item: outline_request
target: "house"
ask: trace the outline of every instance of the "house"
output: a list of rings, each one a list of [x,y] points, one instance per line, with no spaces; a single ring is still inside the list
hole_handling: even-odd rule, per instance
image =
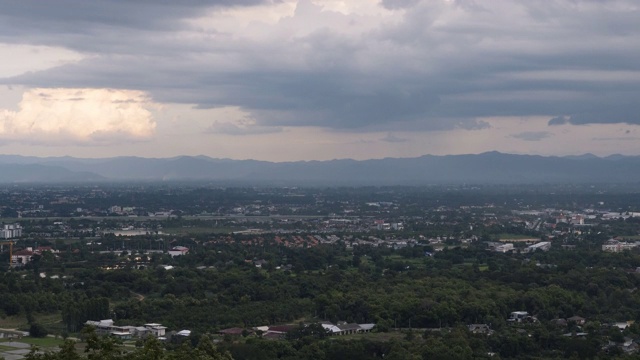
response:
[[[189,251],[190,250],[186,247],[182,246],[176,246],[169,250],[168,253],[171,257],[186,255]]]
[[[638,244],[637,243],[621,242],[615,239],[610,239],[605,242],[602,246],[602,251],[609,252],[614,252],[616,253],[635,248]]]
[[[359,324],[345,324],[347,323],[340,325],[337,326],[340,330],[343,333],[340,335],[353,334],[358,333],[362,330],[361,329]]]
[[[101,335],[110,335],[123,340],[131,339],[134,337],[142,337],[150,335],[153,335],[159,338],[165,335],[166,327],[159,324],[147,324],[142,327],[130,326],[117,326],[112,319],[104,319],[106,320],[94,321],[88,320],[84,325],[95,327],[97,333]]]
[[[14,252],[12,256],[11,263],[12,265],[19,266],[24,265],[32,261],[33,255],[35,254],[32,250],[32,248],[28,247],[28,248]]]
[[[499,245],[495,247],[495,251],[498,252],[507,253],[505,252],[513,251],[514,249],[514,245],[511,243],[507,243],[505,244]]]
[[[41,255],[45,252],[58,253],[59,251],[51,248],[50,246],[41,247],[35,248],[35,250],[31,247],[27,247],[26,249],[20,250],[13,253],[11,261],[12,266],[21,266],[26,264],[32,261],[34,255]]]
[[[567,322],[572,322],[577,324],[578,325],[584,325],[586,321],[586,319],[579,316],[572,316],[574,317],[567,318]]]
[[[467,326],[470,332],[474,333],[475,334],[482,334],[491,335],[493,332],[488,324],[471,324]]]
[[[540,242],[535,244],[534,244],[527,247],[522,251],[526,253],[533,252],[534,252],[538,250],[547,251],[551,248],[551,242]]]
[[[245,330],[246,329],[236,327],[234,328],[230,328],[219,330],[218,333],[223,335],[240,336],[242,335]]]
[[[98,334],[103,335],[111,335],[120,339],[131,339],[134,334],[131,330],[133,328],[130,326],[119,326],[115,325],[113,319],[104,319],[106,320],[94,321],[88,320],[84,325],[94,326]]]
[[[266,260],[262,259],[258,260],[253,261],[254,264],[256,268],[262,268],[262,267],[267,265],[269,263]]]
[[[376,324],[358,324],[352,323],[340,322],[336,325],[330,322],[321,322],[320,325],[331,335],[343,335],[370,332]]]
[[[616,322],[611,326],[616,327],[620,330],[624,330],[628,327],[632,325],[634,322],[632,319],[631,321],[620,322]]]
[[[144,327],[153,335],[157,337],[161,337],[165,336],[166,331],[167,327],[162,326],[161,324],[155,323],[148,323],[150,324],[145,324]]]
[[[514,311],[516,312],[511,312],[509,319],[506,321],[512,322],[516,322],[520,323],[521,322],[525,322],[529,319],[530,319],[534,318],[530,316],[529,315],[527,311]]]

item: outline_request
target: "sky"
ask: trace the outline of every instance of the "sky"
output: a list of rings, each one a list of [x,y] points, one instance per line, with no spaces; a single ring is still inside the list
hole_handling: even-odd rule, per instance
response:
[[[220,158],[284,161],[376,158],[492,152],[561,156],[591,153],[601,156],[613,154],[640,155],[640,3],[636,0],[303,0],[56,0],[0,0],[0,153],[39,156],[109,157],[116,156],[170,157],[184,155],[203,155]]]

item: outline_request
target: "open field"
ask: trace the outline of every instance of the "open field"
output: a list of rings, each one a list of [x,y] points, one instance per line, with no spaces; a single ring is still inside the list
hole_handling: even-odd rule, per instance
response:
[[[165,228],[161,231],[164,233],[174,235],[187,235],[192,234],[196,235],[201,234],[229,234],[235,231],[240,231],[245,229],[243,228],[221,227],[199,226],[194,226],[192,227],[185,227]]]
[[[25,337],[16,341],[36,346],[42,348],[56,348],[65,342],[62,338],[57,338],[51,337],[39,338]]]
[[[36,313],[34,317],[35,322],[42,324],[49,332],[50,334],[61,333],[63,329],[62,319],[60,313],[48,314],[40,314]],[[7,316],[9,317],[0,318],[0,328],[7,329],[17,329],[23,331],[28,331],[29,327],[29,324],[25,316]]]

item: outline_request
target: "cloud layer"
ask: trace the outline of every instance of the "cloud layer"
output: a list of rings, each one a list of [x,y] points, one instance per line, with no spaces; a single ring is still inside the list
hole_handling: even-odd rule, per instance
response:
[[[636,0],[535,0],[527,1],[505,0],[480,1],[470,0],[294,0],[120,1],[116,0],[0,1],[0,44],[58,47],[82,55],[82,59],[56,67],[0,78],[0,83],[52,89],[53,94],[88,88],[130,89],[153,98],[154,102],[189,104],[198,109],[238,108],[247,118],[230,121],[213,121],[200,129],[208,134],[263,135],[277,133],[292,127],[325,129],[350,134],[380,132],[385,143],[408,146],[403,133],[469,130],[485,131],[490,125],[485,119],[495,117],[506,118],[546,117],[549,128],[500,134],[525,143],[552,141],[563,126],[598,124],[640,124],[640,6]],[[143,104],[130,108],[126,119],[111,122],[97,118],[95,126],[82,127],[77,110],[69,111],[73,126],[35,114],[28,103],[43,108],[47,102],[30,93],[18,114],[4,113],[2,139],[27,139],[31,133],[48,134],[54,131],[81,142],[120,134],[134,139],[147,138],[153,131],[153,120]],[[73,105],[66,100],[54,111],[63,113]],[[118,120],[118,112],[103,111]],[[30,118],[38,119],[34,126],[27,125]],[[106,105],[96,97],[91,103]]]
[[[59,145],[71,143],[80,144],[110,144],[144,140],[153,135],[156,125],[150,109],[155,106],[145,93],[138,91],[106,89],[61,89],[37,88],[24,93],[18,111],[0,110],[0,138],[6,142],[21,142],[50,145]]]

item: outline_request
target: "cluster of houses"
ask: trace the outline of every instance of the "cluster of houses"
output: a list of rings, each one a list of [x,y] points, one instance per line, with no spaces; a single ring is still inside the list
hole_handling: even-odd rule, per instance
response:
[[[636,247],[640,244],[639,242],[625,242],[614,239],[608,239],[602,246],[602,251],[608,252],[612,252],[616,253],[632,249]]]
[[[276,340],[284,338],[287,333],[297,329],[300,325],[274,325],[272,326],[260,326],[249,329],[239,328],[229,328],[218,331],[219,334],[223,335],[238,336],[246,334],[257,334],[263,338]],[[337,336],[353,334],[366,333],[371,332],[375,325],[376,324],[365,324],[349,323],[341,321],[336,324],[326,321],[318,323],[324,328],[328,335]]]
[[[504,253],[511,252],[516,250],[513,243],[492,242],[488,242],[488,246],[491,251]],[[551,247],[551,242],[545,241],[541,241],[543,242],[538,242],[523,248],[521,250],[522,253],[530,253],[534,252],[538,250],[545,251],[549,251]],[[529,240],[528,238],[524,240]]]
[[[153,336],[161,340],[166,340],[167,327],[154,323],[145,324],[141,326],[123,326],[115,325],[113,319],[106,319],[97,321],[86,321],[85,325],[94,327],[98,334],[110,336],[123,340],[129,340],[135,338],[143,338],[149,336]],[[297,329],[300,325],[274,325],[270,326],[260,326],[249,329],[241,328],[230,328],[217,331],[221,335],[238,336],[254,334],[266,339],[271,339],[275,340],[284,338],[287,333]],[[330,322],[321,322],[320,325],[326,330],[328,335],[344,335],[370,332],[375,326],[375,324],[360,324],[341,322],[334,324]],[[168,335],[189,336],[191,332],[188,330],[183,330],[178,332],[172,332]]]
[[[160,339],[164,339],[167,327],[162,326],[161,324],[153,323],[146,324],[142,326],[117,326],[112,319],[105,319],[107,320],[93,321],[89,320],[84,324],[88,326],[93,326],[98,334],[103,335],[109,335],[122,340],[128,340],[136,337],[140,338],[150,336],[154,336]]]

